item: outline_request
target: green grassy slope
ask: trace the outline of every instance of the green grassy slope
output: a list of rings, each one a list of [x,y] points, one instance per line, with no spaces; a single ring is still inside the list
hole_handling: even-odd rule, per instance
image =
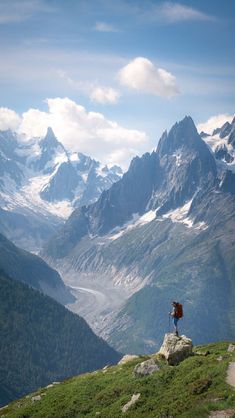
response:
[[[187,359],[177,366],[169,366],[161,359],[162,369],[149,376],[142,378],[134,378],[133,373],[134,366],[149,357],[140,357],[124,365],[120,365],[75,377],[50,388],[44,388],[33,394],[12,404],[0,411],[0,417],[19,418],[93,418],[97,416],[104,418],[118,418],[122,416],[129,418],[143,417],[148,418],[164,418],[169,417],[176,418],[201,418],[209,416],[210,411],[217,410],[235,409],[235,391],[225,382],[226,374],[229,362],[235,361],[235,352],[231,353],[227,351],[228,343],[223,342],[195,348],[195,352],[201,353]],[[136,404],[129,409],[124,415],[120,409],[131,399],[132,395],[140,392],[140,397]],[[33,401],[32,396],[41,395],[41,400]],[[208,349],[210,354],[204,355]]]
[[[56,380],[61,380],[67,377],[102,367],[108,363],[113,364],[119,360],[120,355],[101,339],[96,336],[87,324],[84,319],[73,313],[52,299],[21,283],[7,277],[4,273],[0,273],[0,406],[43,385]]]

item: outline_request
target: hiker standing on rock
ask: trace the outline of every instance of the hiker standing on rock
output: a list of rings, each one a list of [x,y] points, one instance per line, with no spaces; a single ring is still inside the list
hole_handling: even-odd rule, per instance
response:
[[[183,309],[182,304],[181,304],[177,302],[173,301],[172,304],[172,312],[169,313],[173,320],[174,329],[176,337],[177,336],[179,336],[178,329],[178,323],[179,319],[183,317]]]

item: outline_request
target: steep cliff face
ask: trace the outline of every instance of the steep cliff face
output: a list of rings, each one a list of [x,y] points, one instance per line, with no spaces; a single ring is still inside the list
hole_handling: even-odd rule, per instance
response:
[[[99,283],[99,291],[104,292],[107,298],[118,289],[123,289],[123,298],[118,302],[108,304],[109,314],[101,305],[97,316],[92,318],[91,313],[87,316],[96,330],[103,335],[117,347],[125,351],[151,351],[152,347],[158,345],[160,336],[164,330],[169,301],[173,298],[182,300],[188,313],[183,324],[196,342],[211,341],[216,338],[233,338],[235,332],[231,299],[234,295],[235,205],[232,164],[216,160],[214,150],[210,145],[214,138],[207,136],[203,139],[199,136],[191,117],[186,117],[161,138],[156,151],[133,160],[128,171],[119,182],[103,193],[97,202],[74,212],[61,230],[44,249],[43,256],[68,276],[68,270],[74,284],[92,287]],[[214,310],[217,305],[216,321],[213,321]],[[108,285],[113,289],[107,294]],[[82,312],[86,315],[88,311],[82,308]],[[196,315],[199,308],[202,316]],[[223,327],[222,318],[227,318]]]

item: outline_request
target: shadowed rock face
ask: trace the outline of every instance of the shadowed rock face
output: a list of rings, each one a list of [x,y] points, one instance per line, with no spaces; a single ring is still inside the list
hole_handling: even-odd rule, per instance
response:
[[[115,304],[109,305],[110,312],[100,305],[100,310],[92,317],[94,310],[92,306],[87,308],[86,301],[90,300],[84,296],[84,316],[90,308],[88,321],[97,326],[96,330],[118,349],[124,352],[137,353],[141,352],[150,353],[160,347],[162,336],[166,331],[166,307],[172,298],[182,300],[187,313],[182,324],[185,334],[191,336],[195,344],[222,339],[233,339],[235,331],[233,305],[235,290],[234,274],[235,270],[234,255],[235,236],[233,232],[235,223],[235,202],[233,188],[233,175],[228,173],[222,178],[222,173],[226,166],[226,162],[216,161],[213,149],[200,138],[190,117],[187,117],[172,127],[169,133],[164,133],[156,150],[133,160],[128,171],[122,179],[101,195],[96,203],[75,211],[60,232],[53,239],[44,250],[44,256],[70,276],[75,286],[80,282],[80,286],[101,291],[107,300],[111,300],[117,288],[122,290],[122,296],[114,299],[124,302],[122,306]]]
[[[234,196],[235,196],[235,173],[229,170],[227,170],[224,175],[221,182],[220,187],[221,190],[227,193],[229,193]]]
[[[193,347],[192,340],[188,338],[185,336],[178,337],[173,334],[166,334],[162,345],[159,351],[159,354],[163,355],[166,359],[170,365],[176,365],[188,357],[192,355],[192,351]]]
[[[142,214],[149,210],[158,210],[158,214],[163,214],[182,205],[194,196],[196,191],[206,185],[214,184],[217,172],[215,161],[208,148],[197,132],[195,125],[191,117],[185,117],[182,121],[174,125],[168,134],[165,132],[160,140],[156,151],[144,154],[141,158],[137,157],[132,160],[128,172],[108,190],[103,192],[98,201],[91,205],[74,212],[60,232],[45,248],[44,255],[48,257],[60,258],[68,254],[71,249],[88,233],[82,228],[84,233],[78,232],[75,240],[73,230],[77,230],[77,225],[81,223],[82,219],[86,218],[87,231],[93,236],[97,235],[102,236],[106,234],[115,227],[120,226],[129,221],[134,214]],[[64,247],[61,253],[61,243]]]

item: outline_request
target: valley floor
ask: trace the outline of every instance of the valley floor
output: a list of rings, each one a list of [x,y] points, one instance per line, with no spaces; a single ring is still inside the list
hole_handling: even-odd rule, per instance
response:
[[[97,275],[94,279],[94,274],[88,275],[90,274],[70,273],[67,275],[62,273],[65,284],[70,287],[72,293],[75,297],[76,301],[67,305],[70,310],[82,316],[88,323],[96,334],[97,334],[106,339],[109,326],[113,319],[115,314],[119,311],[121,307],[131,293],[129,289],[123,286],[114,284],[112,280],[106,279],[104,275],[100,277]]]

